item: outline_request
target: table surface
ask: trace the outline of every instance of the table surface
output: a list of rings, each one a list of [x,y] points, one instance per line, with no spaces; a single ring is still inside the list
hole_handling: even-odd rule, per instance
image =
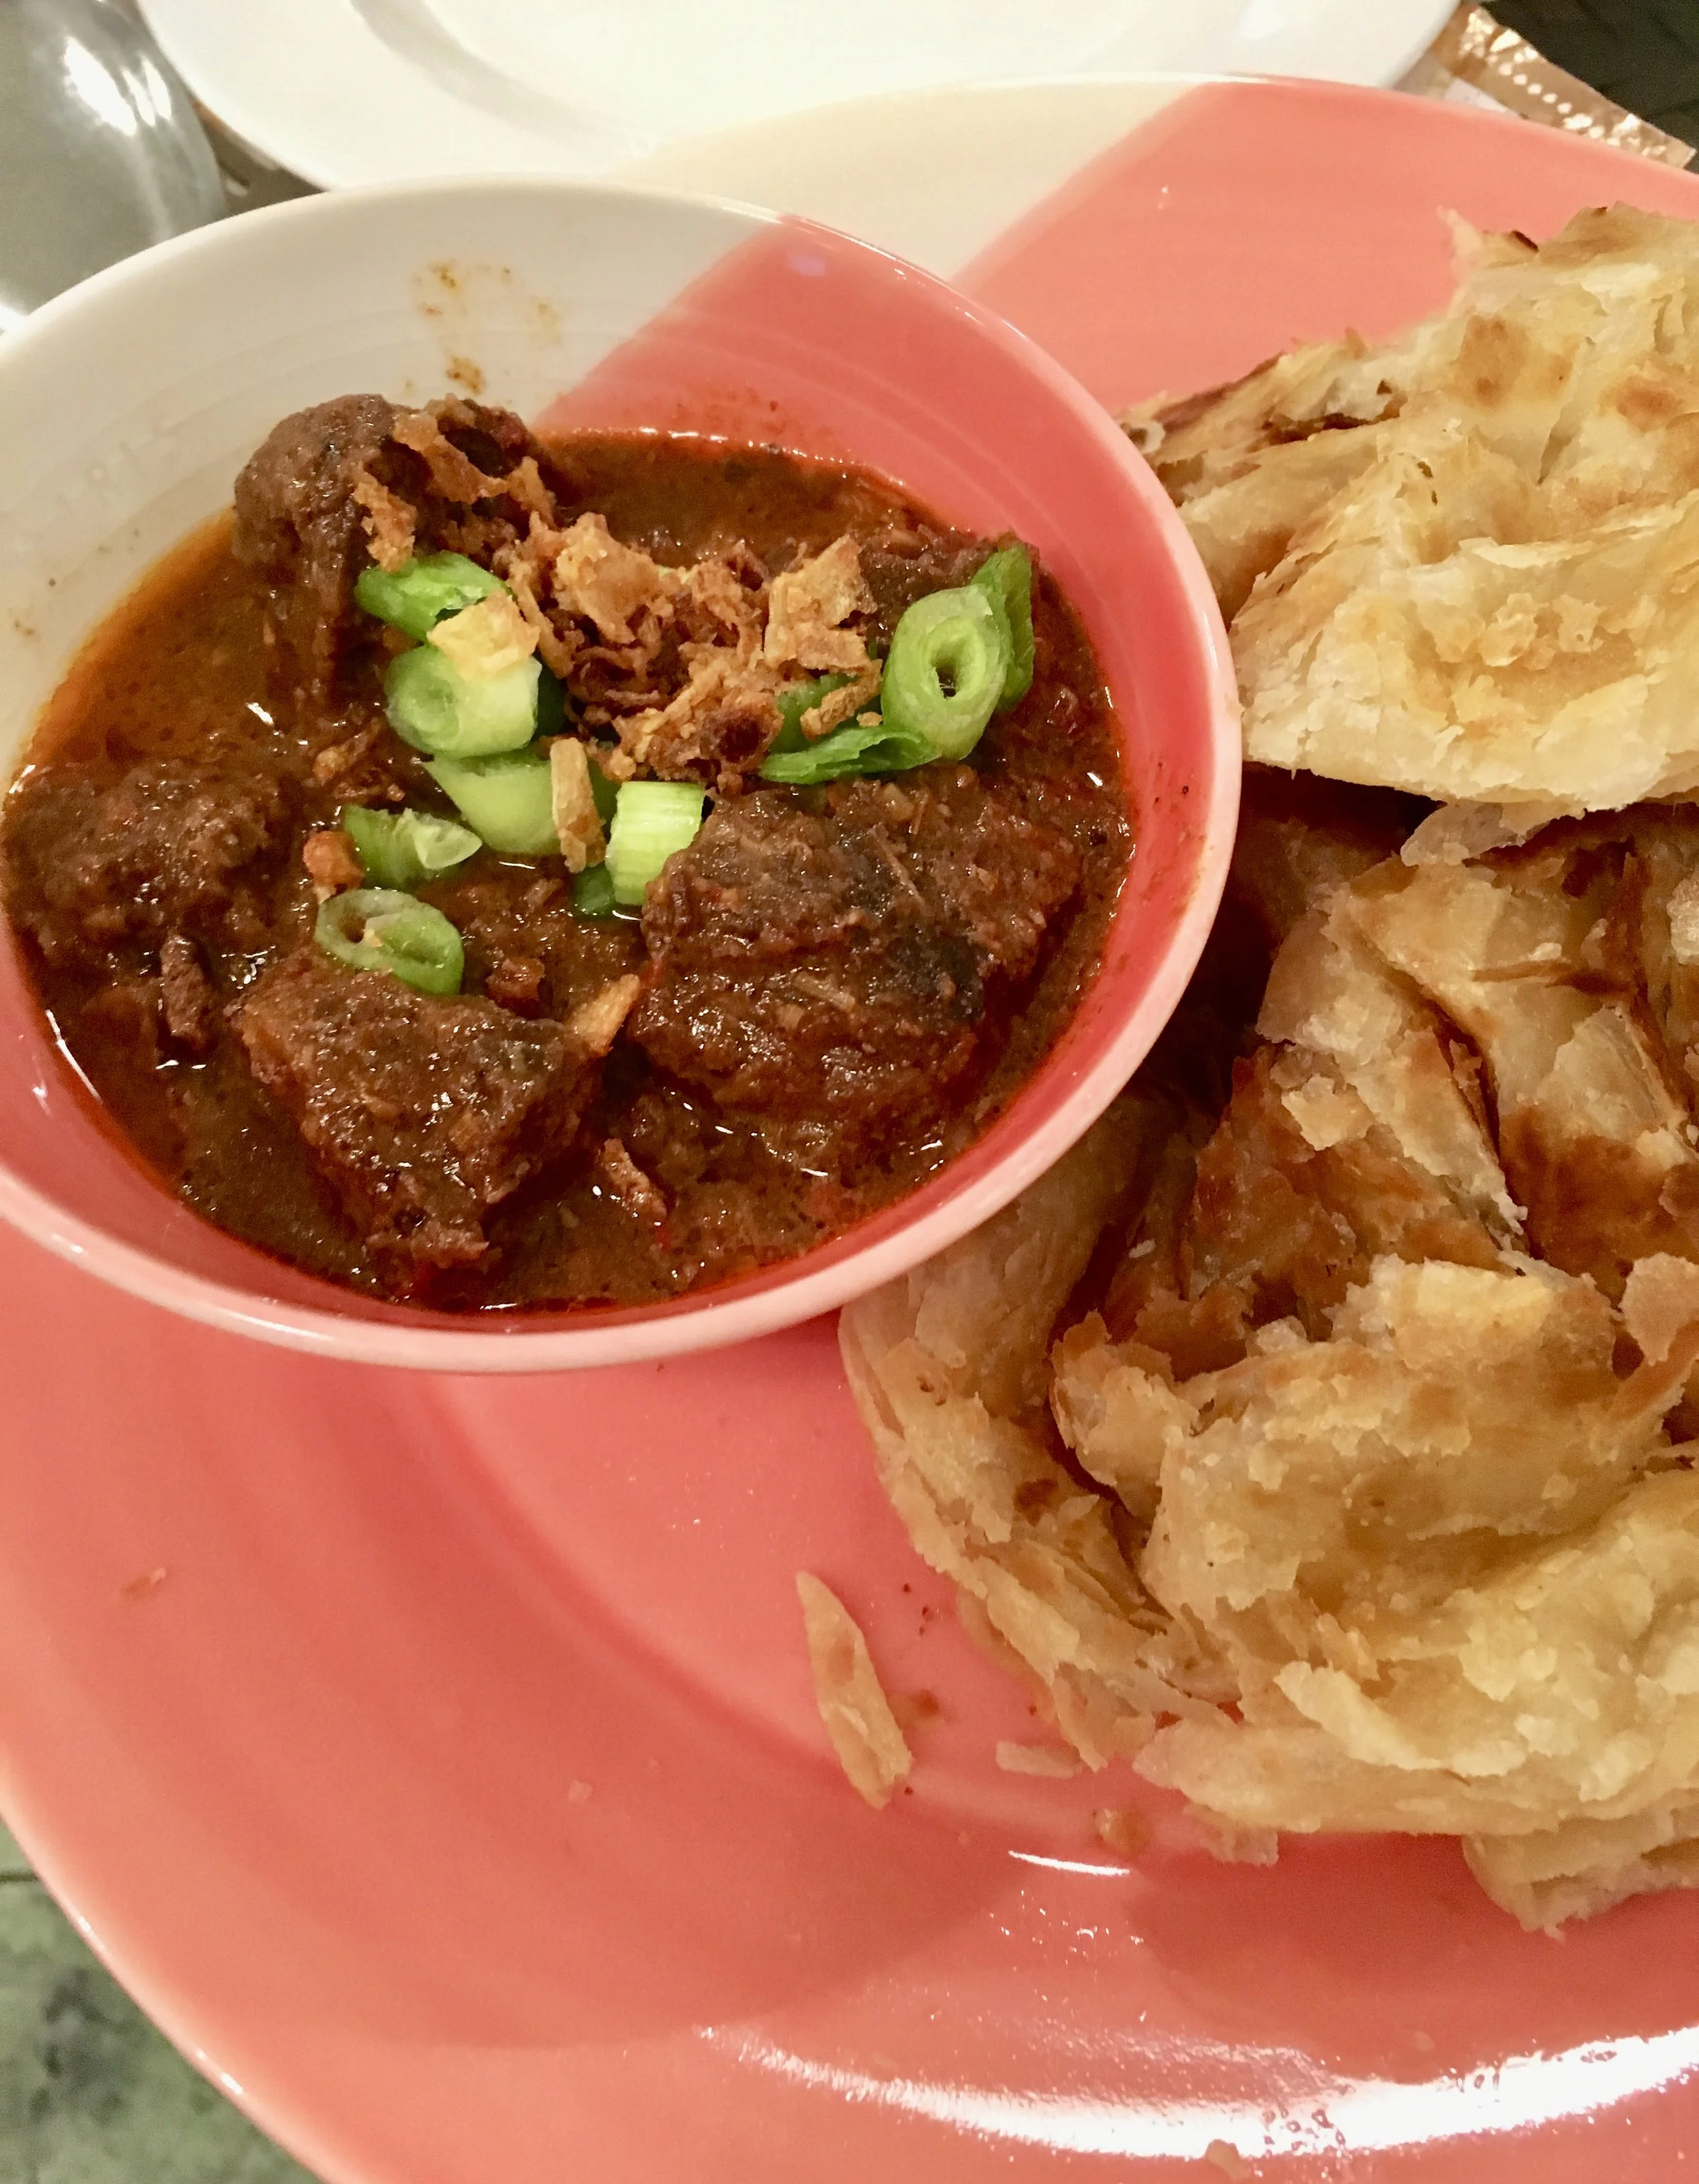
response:
[[[1699,0],[1483,0],[1500,20],[1519,32],[1560,67],[1599,90],[1618,104],[1688,142],[1699,142]]]
[[[0,2184],[313,2184],[306,2171],[259,2134],[156,2031],[107,1974],[35,1877],[18,1846],[0,1825]],[[1568,70],[1673,134],[1699,142],[1699,0],[1492,0],[1493,13]],[[254,196],[280,194],[261,183]]]

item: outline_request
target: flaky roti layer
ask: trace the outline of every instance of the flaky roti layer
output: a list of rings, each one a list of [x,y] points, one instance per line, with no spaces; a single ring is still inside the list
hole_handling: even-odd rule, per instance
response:
[[[1529,1925],[1553,1925],[1641,1892],[1699,1882],[1699,822],[1666,806],[1563,823],[1485,856],[1365,862],[1358,840],[1279,826],[1248,829],[1239,876],[1279,941],[1255,1036],[1212,1122],[1154,1073],[1052,1174],[978,1235],[843,1316],[843,1348],[888,1491],[918,1546],[1028,1677],[1085,1766],[1122,1762],[1186,1798],[1228,1854],[1265,1857],[1284,1832],[1390,1830],[1457,1835],[1485,1890]]]
[[[1179,504],[1228,616],[1251,759],[1457,803],[1495,803],[1582,813],[1699,788],[1699,225],[1619,206],[1583,213],[1546,243],[1461,234],[1463,278],[1448,310],[1378,349],[1354,339],[1297,350],[1212,396],[1130,414],[1125,421]]]

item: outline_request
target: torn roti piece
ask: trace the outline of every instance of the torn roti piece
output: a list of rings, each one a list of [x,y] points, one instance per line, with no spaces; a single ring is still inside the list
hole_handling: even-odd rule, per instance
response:
[[[1498,1159],[1532,1245],[1545,1259],[1618,1295],[1635,1262],[1659,1252],[1699,1259],[1699,961],[1691,963],[1685,905],[1699,892],[1699,828],[1680,811],[1652,808],[1620,820],[1553,827],[1518,850],[1499,851],[1464,866],[1389,867],[1358,883],[1340,911],[1398,985],[1414,989],[1468,1042],[1493,1119]]]
[[[845,1775],[870,1805],[882,1808],[911,1770],[912,1756],[872,1664],[862,1632],[837,1596],[818,1578],[799,1572],[796,1582],[820,1713]]]
[[[1000,1741],[995,1747],[995,1763],[1004,1772],[1060,1780],[1072,1778],[1081,1771],[1081,1763],[1075,1752],[1058,1745],[1037,1745],[1010,1741]]]
[[[1290,926],[1219,1120],[1158,1090],[1161,1057],[1095,1136],[982,1232],[843,1316],[841,1342],[887,1490],[923,1557],[949,1574],[1041,1691],[1059,1732],[1090,1767],[1124,1757],[1152,1783],[1184,1794],[1222,1855],[1271,1857],[1281,1832],[1387,1830],[1457,1835],[1485,1891],[1529,1925],[1552,1925],[1646,1891],[1699,1883],[1699,1229],[1690,1191],[1699,1093],[1699,825],[1685,811],[1657,807],[1557,827],[1463,864],[1362,863],[1267,816],[1239,879],[1283,925],[1296,869],[1315,876],[1319,899]]]
[[[1450,800],[1601,811],[1695,788],[1699,777],[1699,225],[1622,206],[1583,212],[1538,249],[1520,237],[1463,237],[1463,279],[1448,309],[1377,348],[1354,338],[1297,349],[1212,395],[1130,414],[1127,421],[1180,506],[1229,617],[1251,758]]]
[[[978,1233],[909,1276],[844,1311],[839,1340],[851,1388],[874,1441],[884,1486],[925,1561],[954,1580],[1002,1647],[1025,1667],[1065,1738],[1094,1769],[1140,1749],[1159,1719],[1227,1694],[1220,1676],[1143,1590],[1110,1500],[1085,1489],[1061,1462],[1044,1412],[1045,1357],[1053,1323],[1084,1270],[1100,1232],[1136,1175],[1152,1113],[1123,1100],[1039,1184]]]

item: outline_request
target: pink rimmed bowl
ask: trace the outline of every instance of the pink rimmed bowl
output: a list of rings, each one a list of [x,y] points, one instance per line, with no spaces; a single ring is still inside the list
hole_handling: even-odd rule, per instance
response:
[[[423,401],[454,382],[557,426],[683,431],[766,443],[876,470],[961,528],[1018,533],[1038,548],[1086,623],[1122,725],[1137,846],[1097,978],[1044,1064],[985,1136],[924,1188],[804,1257],[667,1304],[471,1318],[383,1303],[293,1270],[205,1224],[138,1163],[79,1084],[30,997],[13,945],[0,946],[0,1215],[119,1287],[205,1322],[334,1357],[443,1370],[535,1371],[617,1362],[743,1340],[811,1318],[903,1272],[995,1212],[1080,1137],[1150,1049],[1194,967],[1223,885],[1236,810],[1239,750],[1234,678],[1217,607],[1184,528],[1141,460],[1079,385],[1005,321],[917,270],[825,229],[723,203],[538,180],[422,184],[302,201],[193,234],[112,270],[49,305],[0,346],[0,772],[10,778],[42,706],[85,638],[169,546],[228,502],[236,471],[277,418],[302,405],[355,390]]]

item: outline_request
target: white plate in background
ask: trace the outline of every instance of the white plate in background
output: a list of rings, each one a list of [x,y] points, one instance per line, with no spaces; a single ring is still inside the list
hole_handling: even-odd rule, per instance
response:
[[[815,0],[140,0],[149,27],[199,99],[224,125],[270,158],[325,187],[445,173],[515,171],[594,175],[683,138],[861,96],[945,84],[1160,70],[1309,75],[1362,84],[1395,81],[1425,48],[1451,12],[1450,0],[862,0],[849,9]]]
[[[861,99],[682,141],[622,165],[615,179],[649,187],[720,197],[802,216],[849,233],[960,285],[982,253],[1006,237],[1102,155],[1130,141],[1211,79],[1173,75],[942,87]]]

